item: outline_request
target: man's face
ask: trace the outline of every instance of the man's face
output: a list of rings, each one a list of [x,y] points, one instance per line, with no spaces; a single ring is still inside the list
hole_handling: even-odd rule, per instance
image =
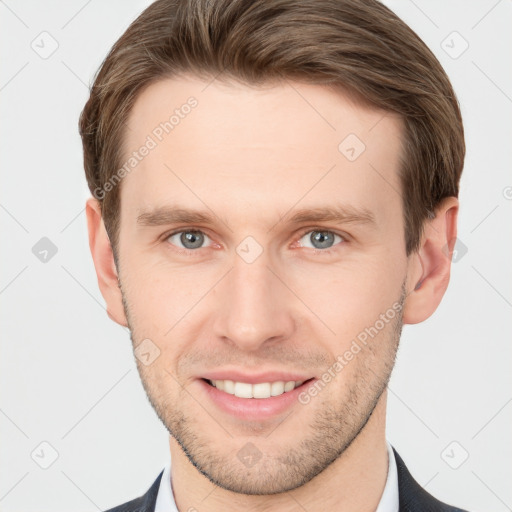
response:
[[[385,401],[384,391],[393,366],[402,324],[400,313],[408,268],[403,230],[401,189],[398,177],[401,123],[395,116],[362,107],[327,88],[290,82],[257,90],[245,86],[208,83],[190,77],[157,82],[142,92],[130,114],[124,149],[126,159],[148,141],[148,134],[156,145],[122,181],[119,247],[119,274],[125,310],[135,347],[143,342],[150,355],[137,364],[146,392],[158,415],[197,469],[219,486],[245,494],[270,494],[287,491],[307,482],[330,465],[372,419],[374,408]],[[255,388],[239,385],[237,393],[279,391],[278,377],[269,373],[283,373],[298,380],[323,381],[314,394],[307,393],[313,381],[290,393],[268,398],[241,398],[212,387],[204,378],[271,384]],[[292,219],[299,210],[341,209],[367,217],[324,220]],[[178,210],[202,211],[212,221],[187,219],[176,222],[168,214]],[[156,128],[179,109],[169,134]],[[366,345],[359,340],[357,353],[353,343],[363,331],[367,333]],[[181,108],[192,95],[198,102],[193,108]],[[330,369],[336,375],[326,383],[321,376]],[[392,306],[398,313],[381,321]],[[344,360],[341,371],[334,362]],[[343,355],[352,350],[350,361]]]

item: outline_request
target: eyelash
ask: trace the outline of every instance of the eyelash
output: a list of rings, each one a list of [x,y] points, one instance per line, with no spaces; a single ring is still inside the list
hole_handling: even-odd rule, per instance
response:
[[[319,232],[330,233],[338,236],[343,240],[331,248],[327,249],[317,249],[307,248],[316,255],[321,254],[332,254],[340,244],[344,244],[348,241],[348,237],[345,235],[336,231],[330,230],[320,227],[310,227],[302,229],[297,238],[302,238],[305,234],[316,231]],[[181,228],[166,234],[162,238],[165,243],[173,235],[185,232],[199,232],[211,239],[211,237],[201,229],[193,227],[190,227],[186,229]],[[193,250],[189,249],[183,249],[175,246],[174,250],[181,254],[192,257],[195,256],[198,249]]]

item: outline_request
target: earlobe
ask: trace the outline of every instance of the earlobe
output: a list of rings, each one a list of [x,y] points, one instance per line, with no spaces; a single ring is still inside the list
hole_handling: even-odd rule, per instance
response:
[[[100,290],[106,303],[107,316],[117,323],[125,327],[129,327],[126,317],[122,300],[122,296],[119,284],[117,270],[110,241],[103,222],[100,204],[95,198],[89,198],[86,203],[86,212],[89,241],[89,245],[94,264]]]
[[[424,232],[419,250],[410,257],[409,270],[411,277],[408,284],[409,292],[405,304],[403,315],[403,324],[410,324],[420,323],[432,315],[440,303],[449,283],[451,266],[451,258],[457,235],[457,227],[458,201],[456,197],[448,197],[443,200],[436,210],[435,218],[426,221]]]

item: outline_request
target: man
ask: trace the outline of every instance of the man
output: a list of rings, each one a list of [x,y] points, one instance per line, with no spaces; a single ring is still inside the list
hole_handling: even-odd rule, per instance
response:
[[[402,325],[422,322],[434,313],[448,286],[452,253],[457,231],[458,191],[465,150],[462,122],[457,100],[445,72],[423,42],[387,8],[373,0],[246,1],[238,0],[159,0],[146,9],[119,39],[100,68],[80,120],[86,175],[93,197],[87,201],[89,240],[99,283],[111,319],[129,328],[138,368],[148,398],[170,434],[170,462],[145,495],[112,510],[121,511],[379,511],[426,511],[461,510],[437,501],[417,484],[385,436],[387,385],[395,361]]]

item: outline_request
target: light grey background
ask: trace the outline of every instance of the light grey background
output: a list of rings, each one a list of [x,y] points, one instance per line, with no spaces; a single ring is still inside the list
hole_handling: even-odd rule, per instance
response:
[[[145,492],[168,459],[167,433],[148,404],[137,373],[127,331],[108,319],[97,284],[87,241],[84,203],[88,195],[82,165],[82,150],[77,128],[78,116],[88,96],[88,86],[109,48],[150,1],[134,0],[13,1],[0,1],[1,74],[0,79],[1,123],[0,128],[1,160],[0,220],[2,233],[0,278],[1,364],[0,428],[1,432],[0,511],[93,511],[113,506]],[[398,361],[390,384],[387,437],[405,460],[414,477],[438,498],[474,511],[501,512],[512,509],[512,385],[511,358],[512,258],[510,230],[512,213],[511,136],[512,90],[512,1],[387,0],[386,4],[408,23],[433,50],[449,74],[461,104],[466,129],[467,157],[461,184],[458,251],[447,295],[434,315],[422,324],[404,327]],[[31,249],[45,236],[58,248],[42,263]]]

